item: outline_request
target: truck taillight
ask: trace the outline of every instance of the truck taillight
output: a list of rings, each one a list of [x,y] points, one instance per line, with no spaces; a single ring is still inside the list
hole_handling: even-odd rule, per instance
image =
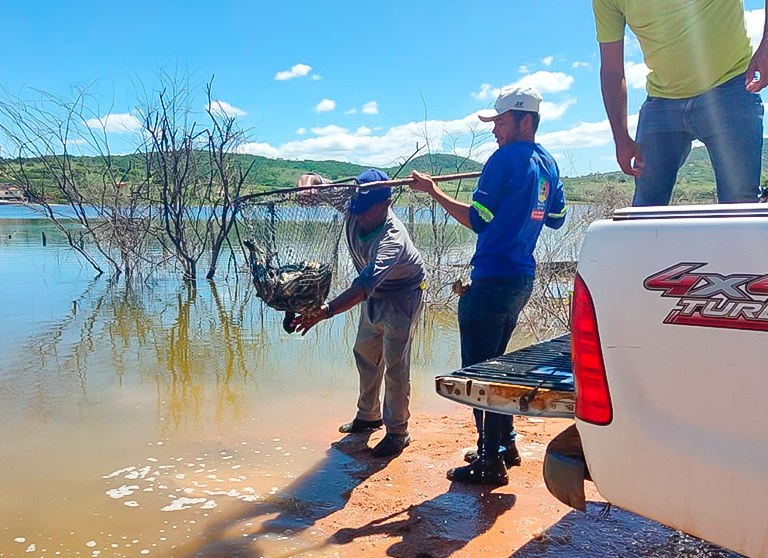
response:
[[[612,408],[602,353],[594,305],[589,291],[583,279],[577,274],[575,278],[571,312],[571,352],[576,388],[576,417],[586,422],[598,425],[608,425],[612,419]]]

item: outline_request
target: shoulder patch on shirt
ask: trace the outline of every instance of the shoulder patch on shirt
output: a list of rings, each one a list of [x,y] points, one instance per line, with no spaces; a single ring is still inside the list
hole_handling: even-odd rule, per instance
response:
[[[531,219],[539,221],[545,218],[546,203],[550,189],[549,181],[544,177],[539,177],[537,204],[531,213]]]
[[[546,178],[540,176],[539,182],[538,195],[538,199],[539,203],[544,203],[548,196],[550,187],[549,182]]]

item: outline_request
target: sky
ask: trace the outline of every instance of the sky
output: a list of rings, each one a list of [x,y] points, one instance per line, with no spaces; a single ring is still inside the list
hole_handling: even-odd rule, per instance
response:
[[[0,61],[0,93],[3,99],[38,99],[43,93],[65,98],[86,89],[87,117],[79,126],[105,131],[112,153],[131,153],[140,135],[141,100],[158,92],[162,75],[182,76],[193,94],[195,117],[205,121],[205,84],[212,81],[214,106],[232,116],[246,133],[240,151],[279,159],[334,160],[374,166],[394,166],[421,147],[421,153],[454,153],[483,162],[496,147],[489,125],[478,122],[477,112],[492,107],[500,88],[514,84],[533,85],[543,93],[542,120],[536,139],[554,154],[565,176],[619,170],[600,93],[598,49],[590,0],[445,0],[438,2],[391,0],[384,2],[285,0],[256,1],[136,0],[129,2],[54,2],[2,0],[4,48]],[[633,126],[645,94],[645,68],[637,42],[630,34],[625,41],[629,118]],[[760,40],[764,19],[764,0],[745,0],[745,19],[753,46]],[[88,154],[88,146],[73,135],[70,152]],[[16,154],[7,139],[0,139],[0,155]]]

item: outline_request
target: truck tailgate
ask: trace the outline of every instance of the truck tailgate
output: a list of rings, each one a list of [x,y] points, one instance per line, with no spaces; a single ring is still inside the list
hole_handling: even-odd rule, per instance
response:
[[[613,220],[593,223],[588,231],[579,258],[578,273],[592,296],[613,416],[610,424],[600,426],[576,419],[589,471],[600,494],[613,504],[746,555],[768,557],[768,379],[765,352],[768,328],[768,250],[764,247],[768,222],[768,206],[760,204],[677,207],[665,208],[631,208],[617,212]]]
[[[575,405],[574,385],[570,356],[570,333],[559,337],[494,358],[456,371],[449,374],[436,377],[436,390],[438,394],[448,399],[474,407],[501,413],[536,416],[573,418]]]

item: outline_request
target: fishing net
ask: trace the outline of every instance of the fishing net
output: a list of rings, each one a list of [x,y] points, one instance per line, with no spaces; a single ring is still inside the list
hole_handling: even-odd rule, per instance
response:
[[[257,295],[267,306],[287,313],[283,326],[290,332],[288,325],[295,315],[314,311],[326,300],[330,290],[334,271],[337,267],[345,210],[355,191],[354,185],[335,185],[325,184],[318,187],[297,188],[251,197],[239,204],[239,215],[245,226],[245,245],[249,253],[249,267]]]

